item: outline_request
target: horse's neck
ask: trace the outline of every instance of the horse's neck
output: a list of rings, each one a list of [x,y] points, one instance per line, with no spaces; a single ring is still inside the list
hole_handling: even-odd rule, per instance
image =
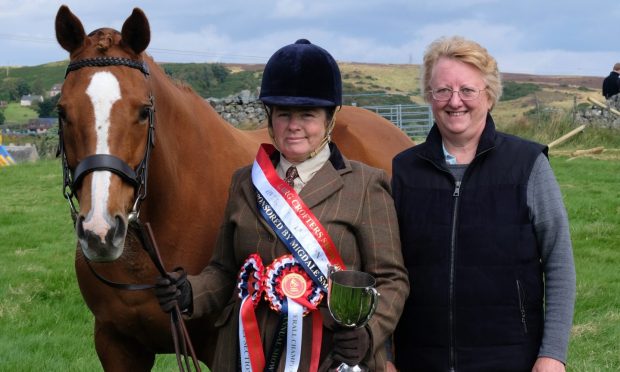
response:
[[[258,140],[253,138],[246,132],[242,132],[223,120],[207,102],[192,91],[173,82],[158,70],[153,76],[152,84],[155,101],[156,128],[154,156],[152,165],[154,182],[159,185],[158,192],[169,199],[170,194],[190,193],[197,198],[222,199],[226,194],[233,171],[251,162],[258,146]],[[188,186],[200,189],[198,190],[188,190]]]
[[[182,247],[182,251],[163,249],[162,255],[165,262],[177,262],[196,270],[206,263],[223,213],[232,171],[251,162],[250,149],[253,147],[242,141],[244,134],[221,119],[217,114],[204,100],[188,89],[179,86],[164,76],[155,73],[152,77],[152,91],[155,98],[155,145],[149,166],[148,195],[141,216],[152,224],[161,238],[161,247]],[[195,255],[193,260],[176,257],[190,251]]]
[[[247,160],[246,149],[242,147],[247,136],[221,118],[213,108],[202,98],[189,88],[180,86],[166,78],[155,85],[156,115],[157,123],[156,133],[160,134],[161,140],[169,148],[166,156],[177,162],[186,162],[195,159],[209,162],[210,169],[217,173],[219,167],[225,164],[211,162],[212,159],[221,159],[223,153],[234,163]],[[237,148],[237,151],[231,152],[231,148]]]

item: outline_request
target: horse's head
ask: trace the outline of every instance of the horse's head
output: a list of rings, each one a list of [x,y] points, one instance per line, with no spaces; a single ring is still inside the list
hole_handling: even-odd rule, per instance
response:
[[[142,57],[142,53],[150,42],[150,31],[148,21],[142,11],[136,8],[123,25],[121,32],[107,28],[97,29],[87,36],[80,20],[65,6],[61,6],[55,20],[56,37],[60,45],[70,53],[70,61],[58,106],[60,121],[60,154],[63,159],[65,178],[65,193],[71,203],[76,223],[77,236],[83,252],[92,261],[111,261],[117,259],[123,252],[131,211],[136,212],[145,187],[147,164],[152,141],[153,115],[153,104],[148,76],[148,68]],[[78,198],[79,209],[73,208],[72,196]]]

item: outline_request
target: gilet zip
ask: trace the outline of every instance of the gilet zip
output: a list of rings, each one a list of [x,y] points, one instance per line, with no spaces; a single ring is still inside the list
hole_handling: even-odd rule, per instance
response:
[[[495,145],[484,150],[477,154],[468,166],[464,173],[461,181],[457,181],[449,170],[442,166],[436,163],[431,159],[421,155],[419,156],[427,161],[441,171],[448,174],[452,180],[454,187],[453,196],[454,200],[452,221],[450,243],[450,262],[449,295],[449,332],[450,336],[449,349],[449,372],[457,372],[456,364],[455,335],[455,318],[454,314],[455,310],[454,298],[455,288],[456,251],[457,247],[457,234],[459,201],[463,184],[470,172],[471,166],[475,162],[485,153],[495,148]]]

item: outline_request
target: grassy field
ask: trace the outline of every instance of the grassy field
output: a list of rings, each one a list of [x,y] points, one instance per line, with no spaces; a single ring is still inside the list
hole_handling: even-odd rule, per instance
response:
[[[30,107],[24,107],[17,103],[9,103],[5,109],[4,108],[5,122],[8,124],[24,124],[28,123],[30,119],[38,118],[38,113]]]
[[[94,347],[93,338],[93,317],[83,302],[77,284],[73,265],[76,242],[67,203],[60,193],[62,181],[60,163],[55,160],[46,160],[33,163],[0,168],[0,274],[0,371],[96,371],[101,369]],[[172,371],[177,369],[174,356],[168,355],[157,358],[155,371]]]
[[[61,194],[61,175],[59,163],[55,160],[44,160],[36,163],[0,168],[0,301],[0,371],[90,371],[101,370],[94,348],[92,337],[92,316],[82,301],[78,290],[73,267],[75,240],[67,205]],[[620,161],[583,158],[552,157],[552,164],[562,188],[570,219],[578,279],[576,312],[569,353],[568,371],[620,371],[620,269],[620,254],[618,250],[620,233]],[[176,369],[174,358],[169,355],[157,359],[156,371],[171,371]]]

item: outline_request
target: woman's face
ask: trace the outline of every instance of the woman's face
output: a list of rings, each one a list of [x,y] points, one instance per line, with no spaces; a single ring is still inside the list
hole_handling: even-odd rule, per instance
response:
[[[468,140],[479,137],[484,129],[487,113],[492,106],[491,100],[485,89],[486,85],[481,72],[474,67],[458,60],[440,57],[433,68],[429,87],[433,90],[448,88],[455,91],[447,101],[440,101],[430,96],[434,117],[442,136]],[[456,90],[480,90],[478,98],[463,101]]]
[[[327,114],[325,108],[307,107],[292,107],[274,106],[272,109],[272,122],[274,141],[276,146],[282,153],[286,159],[293,163],[299,163],[307,159],[312,151],[316,150],[326,134]]]

